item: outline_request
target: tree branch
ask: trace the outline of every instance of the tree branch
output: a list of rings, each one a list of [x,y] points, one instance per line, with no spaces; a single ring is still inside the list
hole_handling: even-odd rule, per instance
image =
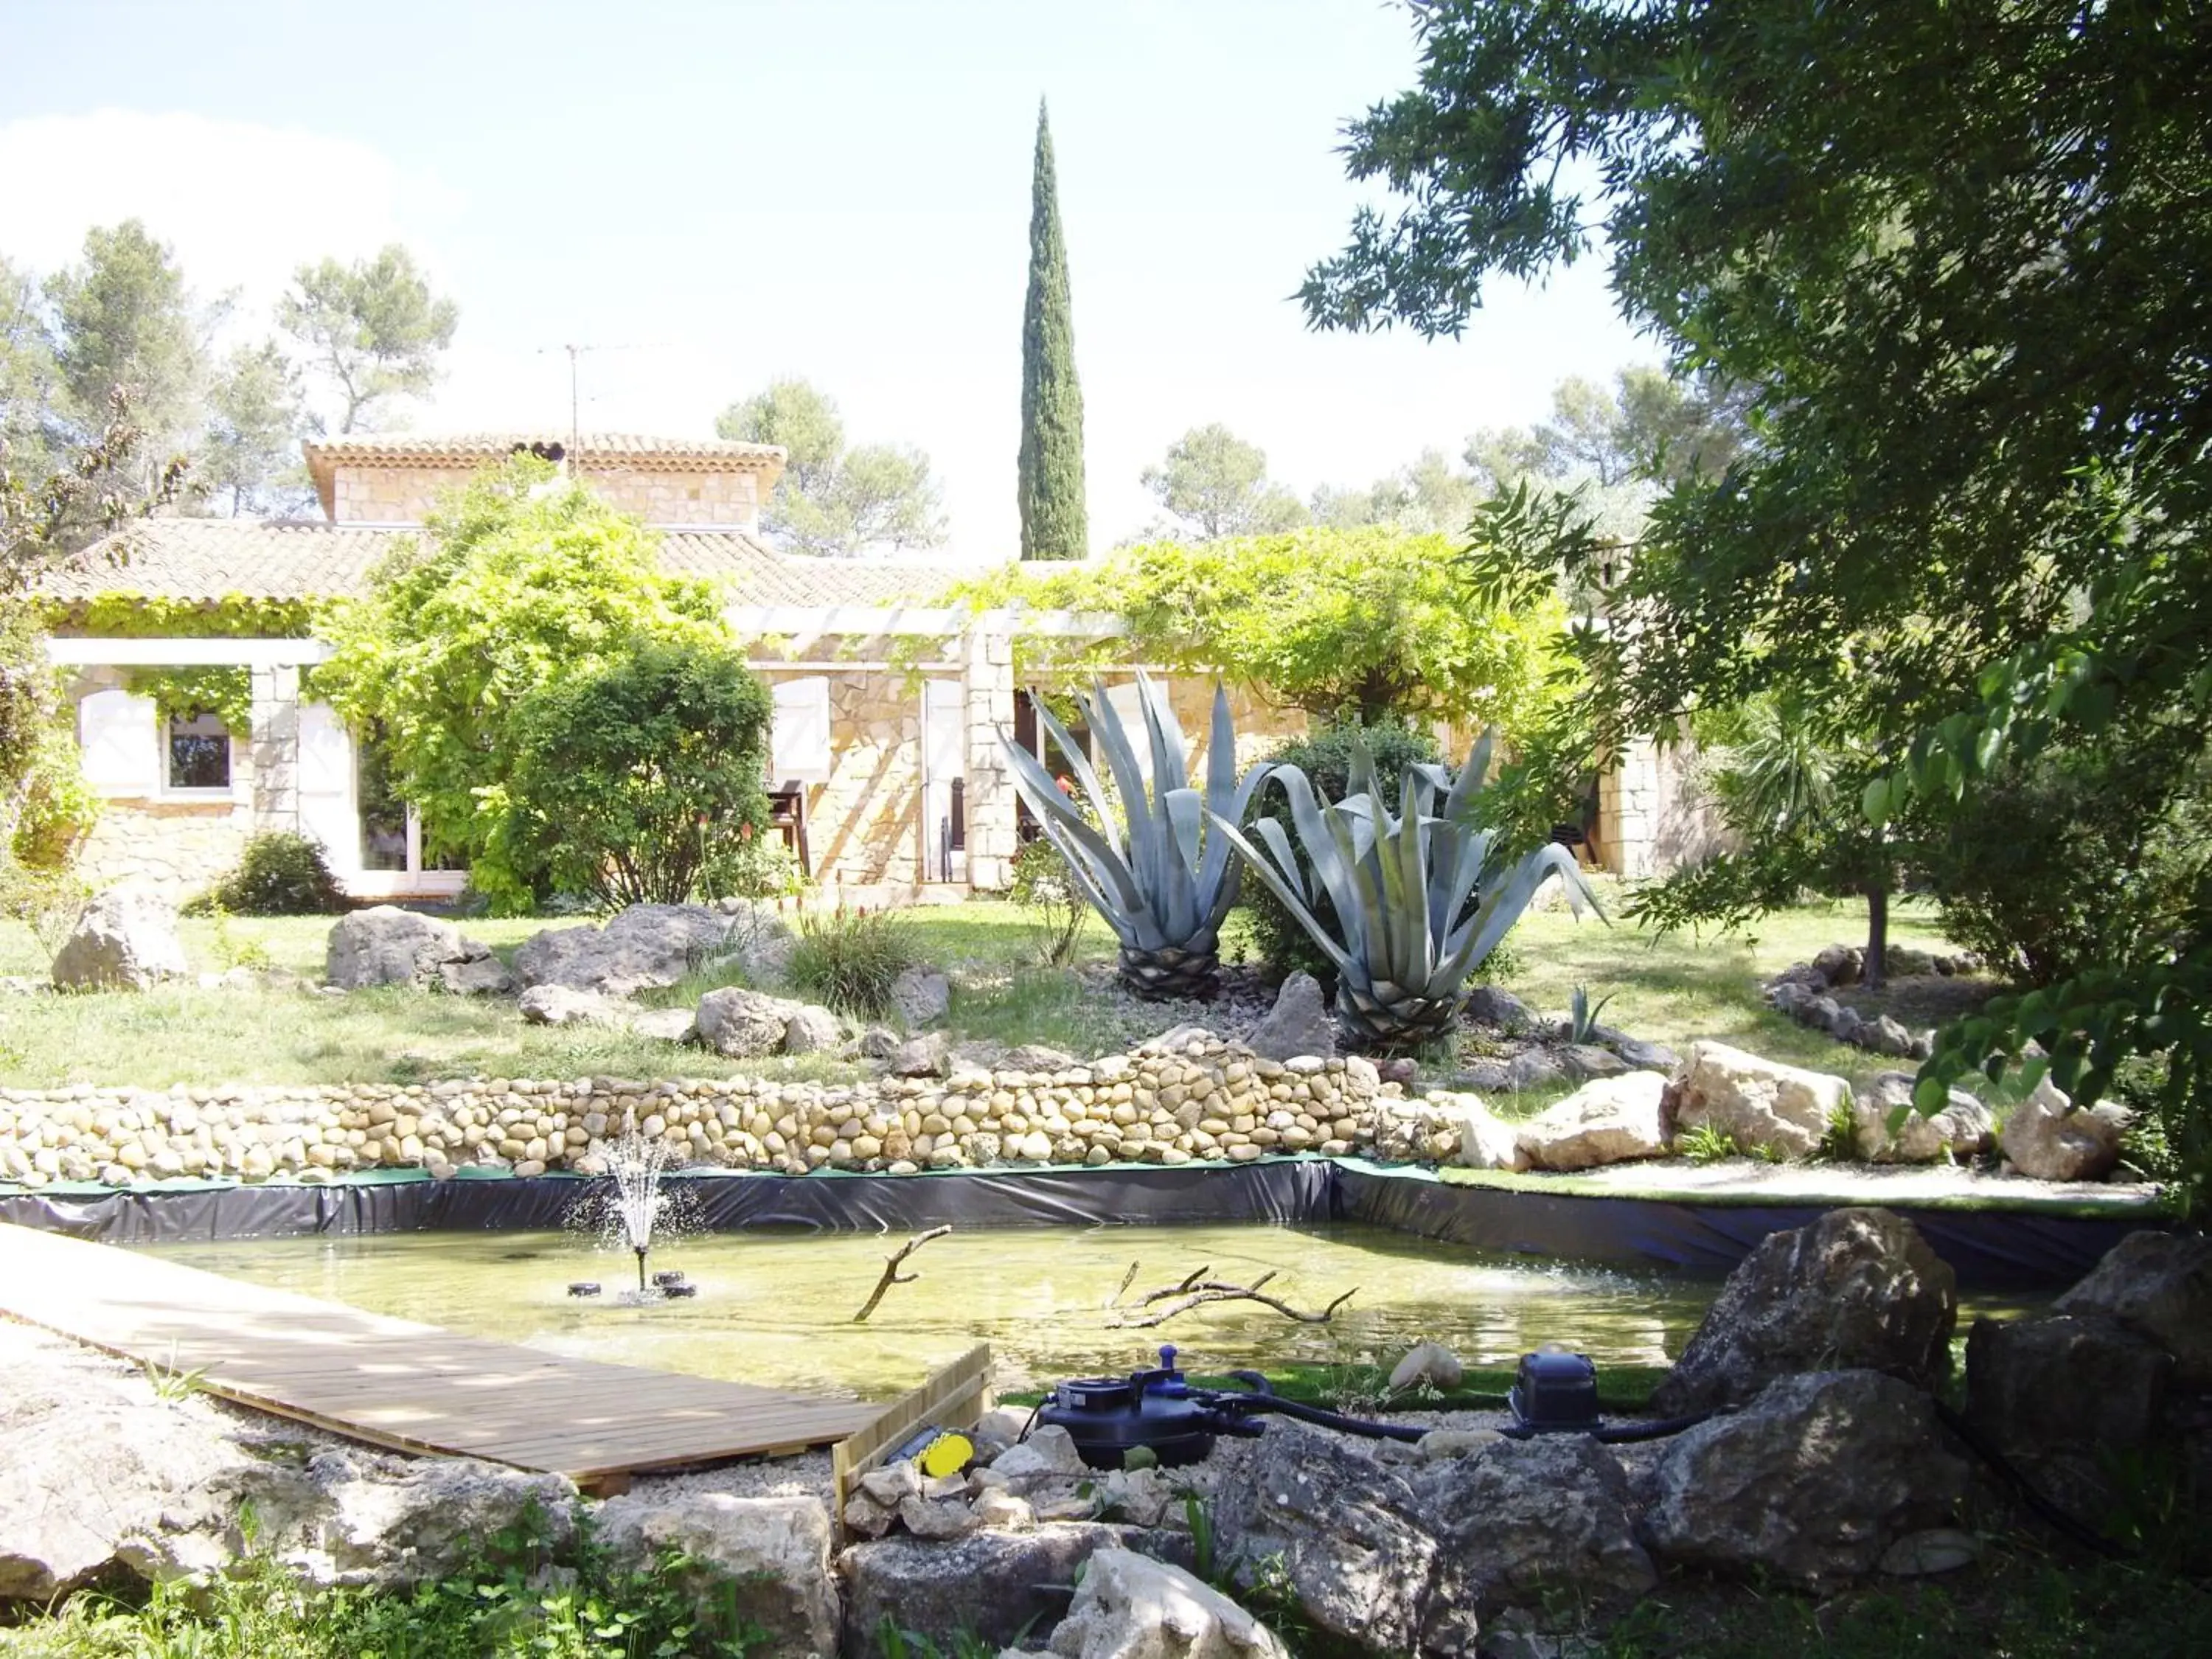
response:
[[[1201,1268],[1177,1284],[1149,1292],[1139,1300],[1135,1309],[1150,1310],[1140,1316],[1114,1313],[1110,1303],[1109,1324],[1118,1328],[1152,1328],[1198,1307],[1218,1303],[1244,1301],[1258,1303],[1297,1322],[1313,1324],[1328,1323],[1334,1313],[1357,1293],[1357,1287],[1346,1291],[1318,1311],[1303,1312],[1274,1297],[1263,1293],[1262,1288],[1277,1276],[1277,1270],[1270,1270],[1248,1286],[1203,1279],[1207,1268]]]
[[[853,1323],[865,1322],[873,1312],[890,1287],[896,1284],[916,1282],[921,1276],[918,1273],[901,1274],[898,1270],[903,1261],[924,1244],[954,1230],[950,1224],[943,1224],[917,1234],[887,1259],[882,1275],[866,1303],[854,1316]]]

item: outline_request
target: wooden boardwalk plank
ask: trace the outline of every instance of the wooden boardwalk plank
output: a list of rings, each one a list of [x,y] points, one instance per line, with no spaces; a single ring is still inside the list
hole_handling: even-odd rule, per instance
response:
[[[146,1255],[0,1223],[0,1313],[135,1360],[201,1374],[200,1385],[216,1395],[378,1445],[410,1452],[468,1455],[584,1480],[834,1443],[873,1425],[880,1412],[860,1402],[812,1399],[750,1385],[548,1354],[230,1279]]]

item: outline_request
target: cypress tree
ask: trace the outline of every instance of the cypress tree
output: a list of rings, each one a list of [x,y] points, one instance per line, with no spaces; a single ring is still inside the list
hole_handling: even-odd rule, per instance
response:
[[[1022,434],[1018,486],[1022,528],[1021,556],[1024,560],[1082,558],[1087,551],[1081,396],[1074,360],[1066,254],[1059,215],[1053,153],[1044,103],[1041,98],[1036,145],[1029,278],[1024,327]]]

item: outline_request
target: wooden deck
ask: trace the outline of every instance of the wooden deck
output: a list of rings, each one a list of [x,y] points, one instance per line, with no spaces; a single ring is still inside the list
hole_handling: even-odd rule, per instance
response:
[[[631,1473],[760,1455],[783,1455],[840,1440],[873,1424],[879,1410],[858,1402],[820,1401],[730,1382],[565,1358],[246,1284],[141,1254],[0,1224],[0,1312],[114,1353],[178,1370],[198,1372],[207,1392],[371,1443],[403,1451],[469,1455],[530,1470],[562,1474],[592,1490],[617,1490]]]

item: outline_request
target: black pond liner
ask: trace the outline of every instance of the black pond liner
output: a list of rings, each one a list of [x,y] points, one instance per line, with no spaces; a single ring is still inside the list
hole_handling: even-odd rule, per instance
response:
[[[1803,1225],[1844,1200],[1771,1201],[1758,1194],[1624,1195],[1533,1190],[1528,1177],[1502,1184],[1445,1182],[1426,1169],[1304,1156],[1230,1165],[1121,1165],[931,1172],[896,1176],[824,1171],[800,1176],[708,1170],[665,1177],[684,1192],[690,1226],[708,1231],[911,1231],[946,1223],[965,1228],[1358,1222],[1502,1254],[1725,1273],[1770,1232]],[[122,1190],[87,1186],[0,1191],[0,1220],[110,1243],[140,1244],[273,1237],[440,1231],[558,1230],[594,1178],[561,1174],[518,1179],[498,1170],[435,1182],[419,1171],[373,1171],[319,1185],[171,1181]],[[2128,1232],[2169,1224],[2151,1206],[2028,1201],[2003,1208],[1983,1199],[1886,1206],[1911,1219],[1967,1289],[2030,1291],[2073,1283]]]

